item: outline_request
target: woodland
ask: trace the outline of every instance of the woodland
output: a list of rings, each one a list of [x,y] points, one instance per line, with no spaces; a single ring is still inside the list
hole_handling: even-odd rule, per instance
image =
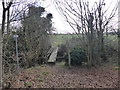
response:
[[[113,9],[109,12],[109,6],[106,10],[106,5],[105,0],[100,0],[94,3],[93,7],[91,7],[88,1],[80,0],[52,0],[53,3],[58,11],[74,31],[76,33],[59,34],[53,32],[57,29],[54,26],[53,21],[54,15],[47,12],[45,7],[37,4],[45,1],[40,0],[32,3],[25,1],[25,0],[17,2],[13,0],[8,1],[2,0],[2,11],[1,9],[2,15],[2,22],[0,32],[0,88],[6,89],[19,88],[79,88],[115,88],[115,89],[119,88],[120,84],[119,80],[118,73],[120,69],[120,42],[120,37],[119,22],[117,22],[118,26],[116,29],[115,25],[117,25],[111,21],[118,15],[118,21],[120,20],[118,12],[120,11],[118,7],[120,4],[120,2],[117,2]]]

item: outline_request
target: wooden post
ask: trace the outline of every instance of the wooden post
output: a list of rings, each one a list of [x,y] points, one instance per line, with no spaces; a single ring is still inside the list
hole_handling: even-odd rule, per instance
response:
[[[68,48],[68,59],[69,67],[71,67],[71,59],[70,54],[70,50]]]

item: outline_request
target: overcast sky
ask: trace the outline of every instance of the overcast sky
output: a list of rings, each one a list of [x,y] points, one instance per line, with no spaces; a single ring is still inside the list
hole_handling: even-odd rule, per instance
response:
[[[64,33],[70,32],[74,32],[70,26],[68,24],[64,18],[59,14],[54,5],[54,3],[53,5],[51,1],[53,0],[46,0],[44,3],[45,8],[47,5],[48,7],[46,9],[47,11],[52,13],[54,18],[53,17],[53,22],[55,22],[55,27],[57,28],[57,32],[58,32],[61,33],[59,32],[63,33],[66,32]],[[106,9],[110,4],[110,7],[108,13],[108,15],[110,11],[111,13],[111,11],[116,4],[116,2],[119,0],[105,0],[106,4]],[[89,1],[91,6],[93,5],[95,1],[100,1],[98,0],[87,0]],[[115,22],[116,24],[117,20],[117,16],[113,22]]]
[[[56,32],[60,33],[64,33],[73,32],[72,28],[70,28],[70,27],[67,23],[65,19],[59,14],[54,5],[52,2],[54,0],[44,0],[43,4],[42,2],[41,5],[45,7],[47,12],[50,13],[54,14],[53,15],[53,23],[55,24],[53,24],[56,29]],[[106,4],[106,6],[107,8],[110,4],[110,6],[109,13],[115,5],[118,0],[105,0]],[[2,16],[2,12],[1,1],[3,0],[0,0],[0,22],[1,20]],[[88,0],[90,3],[91,6],[95,1],[100,1],[98,0]],[[35,0],[29,0],[33,2],[33,1],[37,1]],[[117,18],[114,20],[117,21]]]

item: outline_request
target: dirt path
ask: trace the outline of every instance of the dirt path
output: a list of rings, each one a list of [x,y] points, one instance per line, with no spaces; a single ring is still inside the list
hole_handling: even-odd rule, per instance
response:
[[[73,67],[70,69],[62,66],[58,66],[58,65],[53,66],[43,65],[45,66],[41,66],[33,68],[23,71],[20,75],[15,77],[16,81],[15,80],[13,84],[12,82],[12,87],[17,88],[23,88],[27,87],[36,88],[113,88],[117,86],[118,76],[118,70],[116,70],[111,66],[108,65],[103,67],[97,68],[87,69],[83,68]]]

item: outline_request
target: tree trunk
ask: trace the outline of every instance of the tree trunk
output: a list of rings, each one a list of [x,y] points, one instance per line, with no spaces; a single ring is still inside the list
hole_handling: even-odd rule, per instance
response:
[[[90,18],[88,22],[88,26],[89,24],[88,29],[89,27],[88,32],[88,47],[89,45],[88,49],[89,57],[89,62],[88,63],[91,68],[92,64],[93,66],[95,61],[94,58],[95,60],[94,50],[95,46],[94,43],[95,45],[94,40],[94,36],[93,23],[93,15],[90,13],[89,19]]]
[[[11,34],[9,26],[10,26],[9,15],[10,17],[10,10],[8,8],[7,17],[7,34]]]
[[[6,9],[5,6],[4,0],[2,2],[3,10],[2,23],[2,28],[1,26],[2,29],[0,31],[0,89],[2,89],[2,81],[3,83],[2,75],[3,71],[2,66],[2,56],[3,50],[2,52],[3,42],[3,34],[5,29],[5,25],[6,15],[6,11],[9,10],[10,6],[11,8],[12,2],[14,0],[11,0],[8,6],[7,7]]]
[[[120,0],[118,3],[118,65],[120,68]],[[118,82],[118,87],[120,87],[120,82]],[[119,75],[120,74],[120,70],[118,70]]]
[[[2,30],[0,30],[0,89],[2,89]]]
[[[2,52],[3,40],[3,34],[5,26],[5,16],[6,12],[7,11],[3,10],[2,23],[2,28],[1,26],[2,29],[0,31],[0,89],[2,89],[2,81],[3,83],[2,76],[3,71],[2,68],[2,54],[3,50]]]

